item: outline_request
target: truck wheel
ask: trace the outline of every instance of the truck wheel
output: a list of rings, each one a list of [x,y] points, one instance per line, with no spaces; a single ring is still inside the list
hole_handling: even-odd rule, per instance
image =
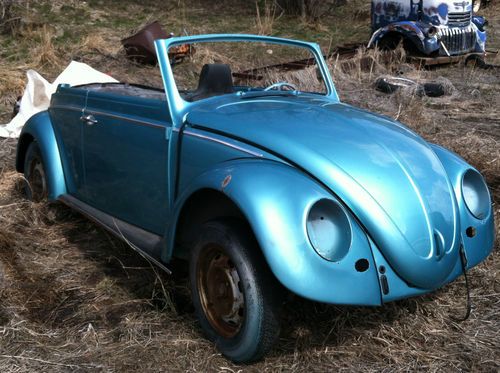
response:
[[[377,43],[377,48],[382,51],[386,52],[395,50],[399,45],[403,43],[403,38],[400,34],[394,33],[390,33],[386,35]]]
[[[45,170],[41,154],[37,142],[33,141],[29,146],[26,153],[24,166],[25,186],[24,188],[27,198],[35,202],[39,202],[45,200],[48,194],[47,184]]]
[[[206,222],[202,228],[199,240],[191,252],[190,263],[190,279],[192,296],[196,314],[203,330],[207,336],[225,356],[235,362],[246,363],[260,359],[269,351],[279,335],[280,325],[278,317],[278,310],[283,290],[270,271],[251,232],[244,225],[232,220]]]

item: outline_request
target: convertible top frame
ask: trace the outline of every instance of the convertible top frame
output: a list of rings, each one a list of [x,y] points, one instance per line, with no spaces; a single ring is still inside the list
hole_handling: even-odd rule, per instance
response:
[[[187,44],[209,42],[262,42],[270,44],[275,44],[293,46],[304,48],[309,50],[317,60],[317,63],[323,77],[325,85],[327,91],[326,95],[333,101],[339,102],[339,98],[319,45],[314,43],[287,39],[283,38],[243,34],[210,34],[206,35],[201,35],[169,38],[156,40],[155,43],[159,65],[161,72],[173,125],[173,128],[179,128],[184,121],[186,115],[194,104],[186,101],[180,96],[174,77],[168,54],[168,50],[172,47],[183,44]]]

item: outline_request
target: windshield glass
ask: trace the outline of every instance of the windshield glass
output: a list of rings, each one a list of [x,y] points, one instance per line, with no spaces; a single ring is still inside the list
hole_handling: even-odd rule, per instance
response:
[[[182,97],[188,101],[195,101],[215,96],[240,92],[251,93],[250,97],[273,94],[290,94],[300,92],[307,92],[319,94],[327,94],[327,89],[313,53],[308,49],[301,47],[260,42],[243,42],[202,42],[173,47],[169,51],[169,56],[175,81]],[[175,53],[182,49],[183,53]]]

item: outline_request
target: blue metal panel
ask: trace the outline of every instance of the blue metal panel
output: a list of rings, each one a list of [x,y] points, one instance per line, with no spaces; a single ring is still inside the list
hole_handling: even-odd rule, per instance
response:
[[[424,30],[429,27],[424,24],[406,20],[395,22],[378,29],[373,33],[368,44],[369,48],[377,44],[389,33],[398,33],[403,37],[411,41],[416,48],[425,54],[429,54],[439,49],[439,44],[437,38],[425,38]]]
[[[166,103],[158,100],[130,97],[89,91],[85,115],[93,115],[99,123],[92,125],[83,124],[85,172],[85,201],[98,209],[149,231],[159,234],[164,232],[169,210],[169,194],[167,174],[168,160],[168,151],[167,128],[170,127]]]
[[[432,289],[422,289],[414,287],[410,287],[407,283],[400,278],[385,258],[380,250],[372,240],[369,241],[376,265],[379,278],[383,275],[386,277],[387,285],[387,294],[381,291],[382,299],[384,303],[427,293]],[[457,257],[457,263],[459,263]]]
[[[295,293],[307,298],[323,302],[340,304],[381,305],[380,291],[375,266],[369,244],[366,236],[353,217],[349,214],[353,232],[351,248],[347,255],[338,262],[329,262],[320,257],[312,247],[307,237],[306,228],[306,219],[309,208],[317,201],[324,198],[335,199],[332,195],[320,185],[296,169],[284,164],[267,160],[248,159],[231,161],[219,164],[208,170],[191,182],[189,188],[185,189],[179,199],[173,221],[175,221],[185,200],[198,189],[207,188],[222,191],[238,206],[248,220],[272,271],[282,284]],[[370,265],[365,272],[355,271],[355,262],[360,259],[367,259]],[[225,187],[223,182],[229,174],[232,180]],[[174,225],[170,231],[171,238],[176,230]]]
[[[29,119],[23,128],[20,138],[26,135],[33,137],[38,143],[42,156],[45,168],[48,186],[48,199],[55,200],[61,195],[67,193],[62,162],[56,138],[48,111],[42,111]]]
[[[481,53],[485,52],[486,49],[487,33],[484,29],[481,31],[477,23],[473,22],[472,25],[476,33],[476,38],[475,51]],[[479,24],[480,26],[480,22],[478,22]]]
[[[74,89],[64,86],[60,86],[55,94],[52,95],[49,111],[57,141],[61,154],[61,158],[64,169],[65,178],[68,192],[78,198],[83,198],[84,176],[84,171],[82,147],[82,123],[80,119],[83,110],[85,106],[86,96],[86,91],[81,89]]]
[[[215,134],[202,131],[198,131],[188,127],[182,133],[182,143],[180,156],[182,160],[178,176],[178,194],[182,194],[198,176],[204,173],[216,165],[226,161],[240,158],[257,157],[264,157],[265,154],[266,159],[273,159],[274,157],[246,144]]]
[[[294,98],[244,100],[225,97],[205,103],[204,107],[200,106],[188,115],[188,122],[260,145],[312,174],[336,193],[361,221],[398,274],[414,286],[426,289],[432,289],[444,283],[456,263],[460,241],[460,224],[457,205],[452,186],[445,170],[431,148],[418,136],[396,122],[344,105],[329,101],[325,97],[322,102],[315,95],[302,95]]]
[[[495,231],[494,228],[493,209],[491,207],[488,215],[483,219],[478,219],[471,215],[465,204],[462,193],[462,179],[465,172],[469,169],[475,169],[455,154],[444,148],[433,144],[432,148],[439,158],[446,170],[454,190],[458,204],[461,224],[461,236],[464,247],[466,251],[468,262],[468,269],[482,262],[491,252],[493,248]],[[465,230],[469,227],[474,227],[476,233],[474,237],[468,237]]]

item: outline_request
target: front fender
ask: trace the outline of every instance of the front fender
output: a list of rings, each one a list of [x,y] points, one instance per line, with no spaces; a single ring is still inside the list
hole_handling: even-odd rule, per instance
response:
[[[221,191],[237,205],[250,224],[267,262],[275,276],[282,284],[293,292],[303,297],[326,303],[366,305],[381,305],[381,296],[376,267],[367,237],[352,215],[348,213],[353,231],[351,247],[348,254],[339,262],[329,262],[318,255],[309,242],[306,229],[306,220],[309,209],[317,200],[325,198],[335,199],[325,188],[298,170],[286,164],[267,160],[241,159],[223,163],[197,177],[183,193],[176,205],[173,221],[177,221],[184,202],[196,191],[208,188]],[[355,263],[360,259],[367,259],[370,267],[364,272],[360,272],[355,269]],[[173,240],[164,255],[163,260],[168,261],[172,252]],[[169,236],[173,239],[175,233],[175,224],[171,224]]]
[[[473,29],[476,34],[476,42],[475,51],[480,53],[484,53],[485,52],[487,37],[487,33],[484,27],[487,23],[484,19],[483,17],[478,17],[474,16],[471,25]],[[482,20],[479,18],[483,18]]]
[[[459,208],[460,216],[461,237],[466,253],[468,261],[468,268],[475,266],[486,258],[492,252],[495,236],[493,210],[491,207],[489,213],[483,220],[479,220],[471,214],[465,204],[462,192],[462,179],[465,172],[469,169],[475,169],[457,155],[446,149],[433,143],[431,146],[443,165],[453,186]],[[476,232],[475,236],[469,237],[466,233],[467,227],[473,227]],[[460,274],[460,270],[457,275],[455,271],[456,276]],[[448,279],[450,282],[453,278]]]
[[[48,200],[55,200],[61,195],[66,193],[66,186],[62,164],[59,150],[56,138],[49,114],[46,110],[36,114],[29,119],[24,126],[19,139],[16,160],[16,167],[18,171],[22,171],[24,166],[24,155],[29,141],[34,140],[38,143],[43,161],[48,185]]]
[[[367,47],[370,48],[375,46],[389,33],[398,33],[404,38],[411,41],[419,51],[425,54],[429,54],[439,49],[439,44],[436,38],[426,38],[424,31],[424,27],[420,24],[410,21],[403,21],[399,22],[395,22],[380,28],[373,33]]]

